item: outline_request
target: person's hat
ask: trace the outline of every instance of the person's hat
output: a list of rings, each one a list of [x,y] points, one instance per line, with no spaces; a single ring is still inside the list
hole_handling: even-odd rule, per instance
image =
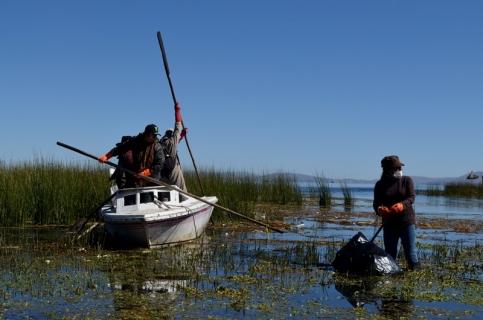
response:
[[[386,168],[399,168],[403,166],[404,166],[404,164],[400,162],[400,161],[399,157],[395,155],[390,155],[392,156],[387,156],[382,159],[381,162],[381,167]]]
[[[144,132],[146,134],[152,134],[157,135],[159,131],[157,126],[154,124],[150,124],[146,126]]]

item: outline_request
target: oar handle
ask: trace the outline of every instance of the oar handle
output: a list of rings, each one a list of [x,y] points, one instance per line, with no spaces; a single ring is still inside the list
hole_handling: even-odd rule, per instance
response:
[[[284,231],[257,220],[254,219],[217,204],[208,201],[200,197],[180,189],[172,186],[162,181],[149,177],[140,175],[135,172],[113,163],[114,162],[106,161],[102,162],[112,167],[117,168],[136,177],[152,183],[158,185],[163,186],[170,190],[174,190],[182,194],[195,199],[199,201],[232,214],[257,224],[279,233],[284,233]],[[61,142],[57,142],[57,146],[58,145],[65,148],[93,159],[99,161],[97,157],[91,154],[79,149]]]
[[[383,228],[384,225],[381,225],[374,235],[370,240],[369,242],[373,242]]]
[[[166,53],[164,45],[161,34],[158,30],[157,35],[157,37],[161,52],[164,66],[168,80],[171,93],[174,104],[175,104],[179,101],[177,101],[172,82],[170,75],[170,72]]]
[[[160,47],[161,52],[164,66],[169,85],[173,101],[175,106],[178,103],[171,78],[170,73],[167,56],[162,37],[160,32],[158,30],[157,35],[158,43]],[[192,162],[197,178],[200,189],[202,194],[205,194],[198,169],[191,149],[188,138],[188,134],[185,134],[185,140]],[[185,128],[184,122],[181,120],[182,127]]]
[[[117,192],[115,192],[112,194],[107,198],[91,212],[91,213],[85,220],[79,228],[77,232],[78,235],[84,228],[87,223],[98,211],[102,209],[103,206],[116,196]]]

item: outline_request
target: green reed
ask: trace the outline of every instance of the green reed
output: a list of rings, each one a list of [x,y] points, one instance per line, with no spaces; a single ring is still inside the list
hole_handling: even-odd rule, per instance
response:
[[[479,198],[483,198],[483,184],[464,183],[460,182],[453,183],[449,183],[445,185],[443,189],[439,188],[436,186],[429,187],[427,190],[421,191],[425,194],[431,196],[452,196],[456,197]]]
[[[96,165],[66,164],[41,159],[25,163],[8,165],[2,164],[0,168],[0,218],[4,226],[17,226],[29,223],[38,224],[63,224],[70,223],[77,218],[88,214],[108,195],[109,189],[108,175],[106,170]]]
[[[344,208],[352,208],[354,204],[354,198],[353,198],[351,189],[350,189],[345,181],[340,184],[341,190],[343,194],[344,202]]]
[[[219,200],[219,204],[236,211],[253,217],[255,212],[255,206],[260,203],[283,204],[295,204],[300,205],[302,202],[302,196],[294,178],[287,174],[281,173],[273,175],[266,175],[260,176],[250,172],[239,172],[228,170],[216,170],[212,168],[200,171],[200,176],[203,186],[206,195],[216,195]],[[190,192],[197,195],[201,195],[201,191],[194,171],[185,171],[184,174],[189,193]],[[214,211],[214,219],[220,219],[226,215],[217,210]]]
[[[324,177],[317,174],[314,179],[315,179],[315,187],[311,188],[310,193],[314,196],[319,198],[319,206],[324,209],[330,209],[332,200],[332,195],[328,180]]]
[[[264,202],[280,204],[289,204],[293,203],[299,205],[302,203],[302,195],[301,191],[296,182],[296,179],[291,175],[284,173],[277,173],[277,174],[268,176],[264,175],[259,183],[259,193],[260,201]]]
[[[87,215],[101,203],[109,194],[110,183],[107,168],[94,163],[85,164],[79,163],[62,163],[44,159],[39,159],[17,164],[5,164],[0,162],[0,218],[4,226],[16,226],[28,224],[70,224],[78,218]],[[219,204],[239,212],[253,216],[256,204],[261,203],[286,204],[301,204],[302,197],[294,178],[282,173],[271,176],[260,176],[253,173],[224,170],[207,169],[201,172],[202,181],[206,195],[216,195],[219,199]],[[202,195],[194,172],[188,171],[184,173],[189,192],[198,195]],[[215,217],[225,215],[215,211]]]

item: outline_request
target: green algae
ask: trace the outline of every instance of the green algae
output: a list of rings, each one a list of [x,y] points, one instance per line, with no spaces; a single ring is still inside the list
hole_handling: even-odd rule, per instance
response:
[[[54,242],[48,237],[30,234],[27,238],[14,241],[5,233],[2,239],[5,248],[0,251],[0,314],[7,318],[14,313],[24,317],[33,317],[39,309],[43,317],[54,318],[200,318],[230,318],[243,316],[257,318],[352,318],[371,319],[432,317],[442,315],[446,317],[473,317],[481,313],[482,300],[481,277],[482,250],[478,243],[466,245],[460,242],[419,245],[422,269],[391,277],[358,277],[335,273],[327,266],[341,242],[329,239],[316,242],[264,240],[251,239],[241,232],[228,238],[223,233],[209,232],[206,236],[194,243],[156,250],[137,249],[129,250],[106,250],[98,246],[86,246],[82,247]],[[432,304],[444,303],[445,307],[420,307],[419,303]]]

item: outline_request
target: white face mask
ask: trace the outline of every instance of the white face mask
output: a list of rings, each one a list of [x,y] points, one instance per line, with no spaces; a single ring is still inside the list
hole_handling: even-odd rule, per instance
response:
[[[394,177],[399,179],[402,178],[403,174],[402,170],[399,170],[395,171],[393,175]]]

